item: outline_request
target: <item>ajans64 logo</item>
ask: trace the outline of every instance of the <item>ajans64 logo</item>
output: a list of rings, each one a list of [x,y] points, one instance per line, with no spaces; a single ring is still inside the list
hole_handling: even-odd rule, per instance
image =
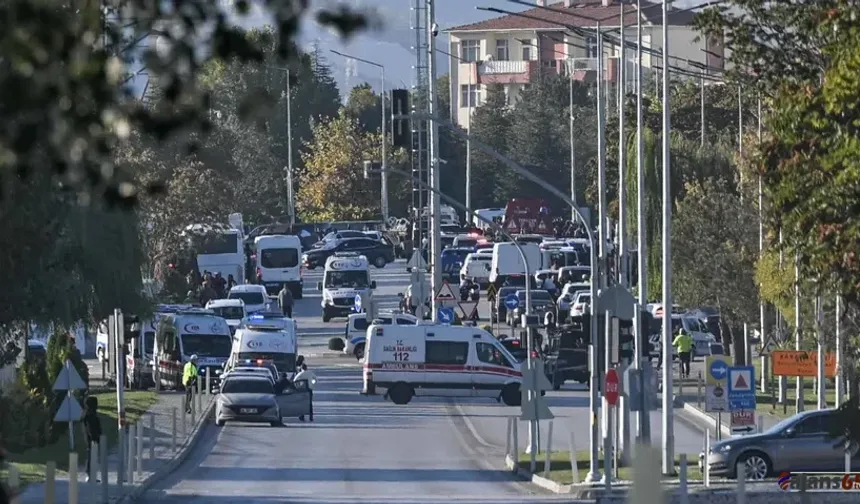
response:
[[[795,472],[797,473],[782,472],[777,481],[779,488],[784,491],[791,492],[810,491],[827,492],[860,491],[860,473],[811,472]]]

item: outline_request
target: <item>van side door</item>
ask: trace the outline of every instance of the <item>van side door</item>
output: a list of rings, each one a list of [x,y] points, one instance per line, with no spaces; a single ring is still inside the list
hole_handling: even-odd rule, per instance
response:
[[[472,378],[477,395],[481,397],[490,397],[494,398],[499,396],[507,381],[516,374],[514,366],[496,344],[475,339],[473,346],[473,368]]]
[[[416,390],[416,394],[425,395],[459,397],[469,397],[473,395],[473,385],[467,365],[469,354],[469,343],[461,341],[439,340],[433,338],[442,336],[439,328],[427,328],[425,343],[425,370],[422,391]]]

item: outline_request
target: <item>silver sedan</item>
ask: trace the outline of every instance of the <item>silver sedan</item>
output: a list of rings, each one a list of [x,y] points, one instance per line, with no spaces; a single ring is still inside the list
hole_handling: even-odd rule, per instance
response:
[[[227,377],[221,386],[216,405],[216,425],[223,426],[227,421],[250,422],[267,422],[274,426],[282,426],[282,419],[272,380],[266,376],[240,375],[242,376]]]

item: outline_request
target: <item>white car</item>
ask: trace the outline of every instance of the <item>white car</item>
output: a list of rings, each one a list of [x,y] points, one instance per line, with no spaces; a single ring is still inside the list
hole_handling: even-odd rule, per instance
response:
[[[466,257],[460,271],[460,279],[469,278],[481,285],[485,285],[489,283],[490,268],[492,261],[492,254],[487,254],[469,253]]]
[[[418,318],[410,314],[398,313],[385,313],[370,322],[367,318],[365,313],[357,313],[349,315],[346,327],[346,340],[344,350],[345,355],[353,355],[360,361],[364,356],[367,328],[373,323],[380,325],[392,325],[393,321],[398,325],[414,325],[418,324]]]
[[[272,308],[273,303],[270,299],[266,290],[265,286],[252,284],[235,285],[228,294],[227,299],[238,299],[243,301],[246,313],[250,314],[261,311],[266,311]]]
[[[585,315],[588,310],[590,303],[590,292],[586,291],[580,291],[576,293],[570,308],[570,316],[580,316]]]
[[[231,333],[234,333],[242,321],[247,315],[243,299],[236,299],[220,299],[209,301],[206,306],[206,309],[214,311],[218,315],[225,319],[230,329]]]

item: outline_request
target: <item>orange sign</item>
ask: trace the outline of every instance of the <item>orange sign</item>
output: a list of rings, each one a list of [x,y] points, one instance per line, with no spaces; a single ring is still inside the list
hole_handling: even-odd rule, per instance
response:
[[[773,370],[773,374],[777,376],[810,377],[817,377],[817,351],[791,351],[781,350],[771,352]],[[836,364],[835,353],[827,352],[825,355],[825,377],[835,377],[836,373]]]

